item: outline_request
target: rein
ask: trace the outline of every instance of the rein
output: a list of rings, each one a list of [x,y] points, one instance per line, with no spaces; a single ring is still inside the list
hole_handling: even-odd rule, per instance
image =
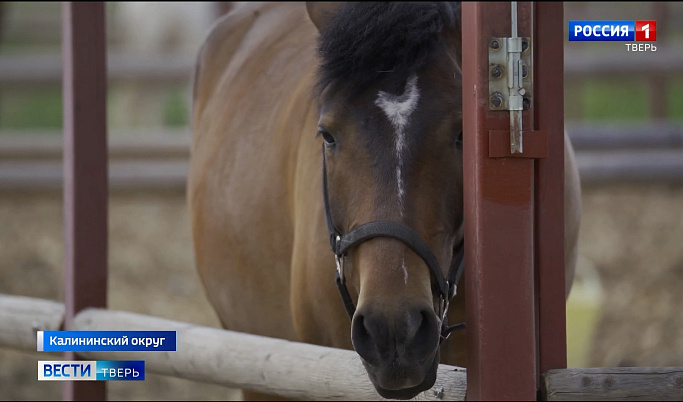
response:
[[[387,237],[399,240],[409,247],[424,260],[436,282],[439,295],[439,310],[438,314],[441,320],[441,327],[440,334],[442,343],[454,331],[465,327],[464,323],[448,326],[447,321],[447,312],[450,299],[456,295],[457,285],[464,269],[464,242],[460,242],[454,252],[448,276],[444,277],[436,257],[427,244],[416,232],[407,226],[399,223],[388,221],[374,221],[365,223],[345,234],[341,234],[336,228],[333,222],[329,205],[325,150],[323,144],[323,197],[326,222],[330,240],[330,244],[336,260],[336,271],[335,280],[349,318],[352,319],[356,310],[346,285],[343,268],[346,255],[349,249],[363,242],[376,237]]]

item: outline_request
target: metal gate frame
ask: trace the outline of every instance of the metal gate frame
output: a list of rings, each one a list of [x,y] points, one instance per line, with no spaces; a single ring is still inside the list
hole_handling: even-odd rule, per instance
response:
[[[65,307],[64,330],[72,329],[75,314],[88,307],[106,308],[107,303],[108,180],[106,103],[107,85],[105,2],[64,2],[62,6],[63,96],[64,160],[64,261],[64,293]],[[65,381],[64,386],[64,400],[106,400],[106,381]],[[65,352],[65,360],[77,360],[81,359],[73,352]]]
[[[563,35],[563,3],[518,2],[518,35],[531,37],[534,60],[532,68],[535,92],[531,108],[523,114],[524,138],[541,138],[534,149],[526,146],[522,155],[490,156],[492,150],[509,149],[510,118],[507,111],[490,111],[489,106],[489,71],[488,50],[491,37],[510,37],[510,2],[467,2],[462,4],[463,60],[464,169],[465,241],[468,248],[466,253],[468,396],[469,400],[537,400],[541,373],[549,369],[566,368],[566,353],[564,251]],[[545,147],[546,157],[538,158],[538,150]]]
[[[489,147],[505,137],[491,132],[509,130],[508,114],[488,111],[488,38],[510,36],[509,2],[487,3],[462,3],[463,57],[463,104],[465,133],[464,152],[466,234],[468,353],[468,399],[537,399],[541,372],[566,366],[565,301],[564,297],[563,100],[563,3],[519,3],[520,36],[533,37],[535,97],[531,109],[523,113],[524,126],[547,133],[547,157],[538,159],[522,156],[489,158]],[[108,184],[107,177],[105,4],[101,2],[65,2],[63,6],[64,187],[65,247],[65,329],[71,328],[74,315],[88,307],[106,307],[107,283],[107,224]],[[66,400],[106,400],[106,382],[65,382],[64,396]],[[73,353],[66,353],[66,360],[78,359]]]

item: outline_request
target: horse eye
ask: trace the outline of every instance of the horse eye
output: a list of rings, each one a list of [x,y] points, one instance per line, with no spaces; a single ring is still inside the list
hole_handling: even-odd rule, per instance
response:
[[[335,139],[330,133],[322,129],[318,131],[318,135],[322,137],[326,146],[331,146],[335,145]]]

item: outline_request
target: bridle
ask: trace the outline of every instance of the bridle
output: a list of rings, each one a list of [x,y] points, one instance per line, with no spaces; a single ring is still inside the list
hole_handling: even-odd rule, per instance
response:
[[[466,327],[464,323],[448,326],[447,321],[447,312],[450,300],[455,296],[457,289],[457,284],[464,270],[464,242],[460,242],[454,249],[453,257],[447,277],[444,277],[437,259],[425,241],[412,229],[405,225],[396,222],[386,221],[373,221],[365,223],[345,234],[341,234],[336,228],[332,219],[329,203],[325,151],[324,144],[322,149],[323,157],[323,197],[326,222],[329,235],[331,248],[335,255],[337,269],[335,280],[349,318],[352,319],[356,309],[347,288],[344,275],[344,260],[349,249],[361,243],[376,237],[387,237],[399,240],[409,247],[424,260],[436,282],[439,298],[439,310],[437,314],[441,320],[440,338],[442,342],[450,336],[452,331]]]

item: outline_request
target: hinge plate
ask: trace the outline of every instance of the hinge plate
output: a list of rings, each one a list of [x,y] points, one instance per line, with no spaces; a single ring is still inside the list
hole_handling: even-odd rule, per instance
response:
[[[489,106],[490,110],[506,111],[510,109],[509,104],[508,71],[510,67],[508,64],[508,59],[507,38],[494,37],[490,39],[488,48],[489,54]],[[532,93],[533,95],[532,44],[530,37],[522,37],[522,51],[520,57],[527,75],[522,74],[522,80],[525,93],[523,96],[523,110],[528,110],[533,103]]]

